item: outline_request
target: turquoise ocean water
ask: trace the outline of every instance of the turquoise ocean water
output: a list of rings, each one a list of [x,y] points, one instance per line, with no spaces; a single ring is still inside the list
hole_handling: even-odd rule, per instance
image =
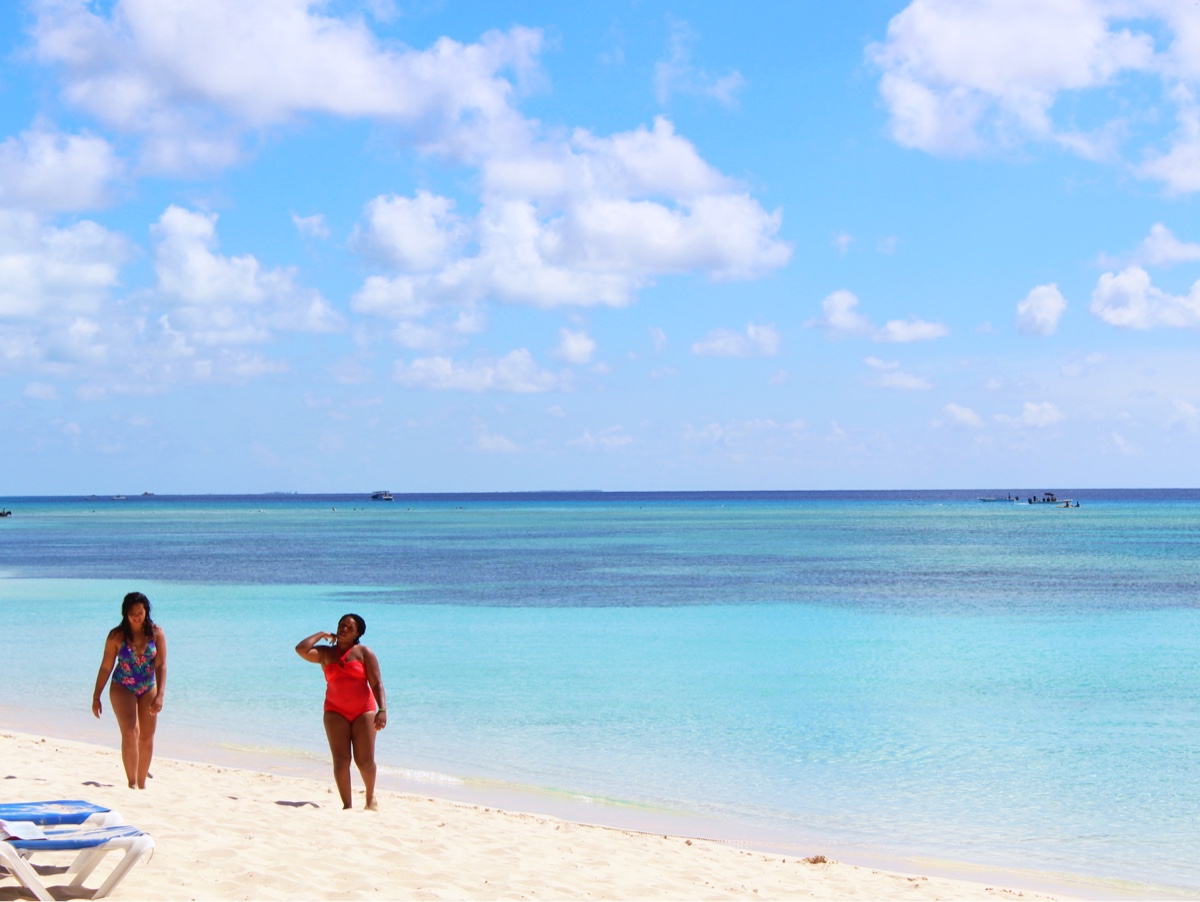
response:
[[[294,656],[293,644],[350,610],[363,614],[387,684],[390,717],[377,751],[387,779],[432,795],[491,798],[534,809],[574,804],[573,816],[612,824],[677,815],[705,834],[854,857],[926,857],[1200,889],[1200,491],[1074,491],[1081,508],[977,502],[977,492],[397,496],[392,503],[343,496],[0,498],[15,515],[0,521],[0,619],[8,647],[0,715],[6,726],[116,744],[115,723],[91,721],[87,708],[106,630],[117,623],[123,593],[145,590],[170,641],[170,681],[159,743],[162,753],[281,769],[325,768],[321,671]]]

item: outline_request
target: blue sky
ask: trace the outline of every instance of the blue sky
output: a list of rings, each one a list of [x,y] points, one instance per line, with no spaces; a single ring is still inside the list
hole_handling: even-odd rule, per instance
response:
[[[633,490],[1131,486],[1194,486],[1200,440],[1200,6],[1156,0],[918,0],[907,2],[731,4],[229,0],[30,1],[0,6],[0,475],[0,495],[136,492]]]

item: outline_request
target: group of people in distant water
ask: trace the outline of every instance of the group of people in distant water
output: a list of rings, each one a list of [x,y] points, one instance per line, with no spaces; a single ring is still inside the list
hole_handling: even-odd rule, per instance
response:
[[[347,614],[339,621],[336,633],[320,631],[300,641],[295,650],[304,660],[322,665],[327,684],[324,711],[324,725],[332,755],[335,782],[345,810],[352,807],[350,764],[356,763],[366,789],[366,809],[377,810],[376,792],[375,733],[387,726],[385,694],[376,654],[360,642],[367,625],[358,614]],[[122,601],[122,622],[108,633],[92,699],[92,713],[99,719],[104,709],[101,698],[105,683],[109,682],[109,701],[120,728],[122,760],[129,788],[145,789],[150,772],[158,716],[163,708],[167,674],[167,643],[163,630],[151,619],[151,602],[142,592],[129,592]]]

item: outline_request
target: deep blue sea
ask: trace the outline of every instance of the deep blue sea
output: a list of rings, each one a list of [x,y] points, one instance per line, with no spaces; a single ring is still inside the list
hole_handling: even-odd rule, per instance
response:
[[[857,858],[928,858],[1200,889],[1200,490],[1057,490],[1081,507],[979,502],[983,492],[578,493],[396,496],[389,504],[362,495],[198,497],[0,498],[14,516],[0,520],[0,620],[8,645],[0,717],[5,725],[116,744],[116,724],[89,718],[90,694],[106,631],[118,622],[121,596],[134,588],[148,593],[169,640],[170,674],[158,748],[162,753],[211,761],[237,755],[258,768],[325,767],[321,672],[294,655],[293,644],[352,610],[364,616],[388,689],[389,724],[377,748],[386,776],[430,795],[509,794],[528,809],[570,805],[594,822],[679,816],[704,834]]]

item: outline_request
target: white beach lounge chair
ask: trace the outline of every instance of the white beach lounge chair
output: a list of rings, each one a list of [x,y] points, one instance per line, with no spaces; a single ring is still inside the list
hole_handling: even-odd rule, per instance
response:
[[[154,848],[153,838],[132,826],[110,826],[101,828],[52,828],[44,831],[45,838],[20,840],[12,839],[0,841],[0,864],[41,902],[53,902],[53,897],[42,882],[29,858],[38,853],[53,852],[80,852],[71,868],[78,871],[70,884],[70,890],[77,892],[85,888],[83,884],[106,854],[123,850],[123,855],[101,886],[91,894],[93,899],[107,896],[139,859]]]
[[[117,811],[82,800],[51,800],[43,801],[8,803],[0,803],[0,820],[19,821],[28,821],[43,827],[69,825],[96,827],[120,825],[126,823]]]

